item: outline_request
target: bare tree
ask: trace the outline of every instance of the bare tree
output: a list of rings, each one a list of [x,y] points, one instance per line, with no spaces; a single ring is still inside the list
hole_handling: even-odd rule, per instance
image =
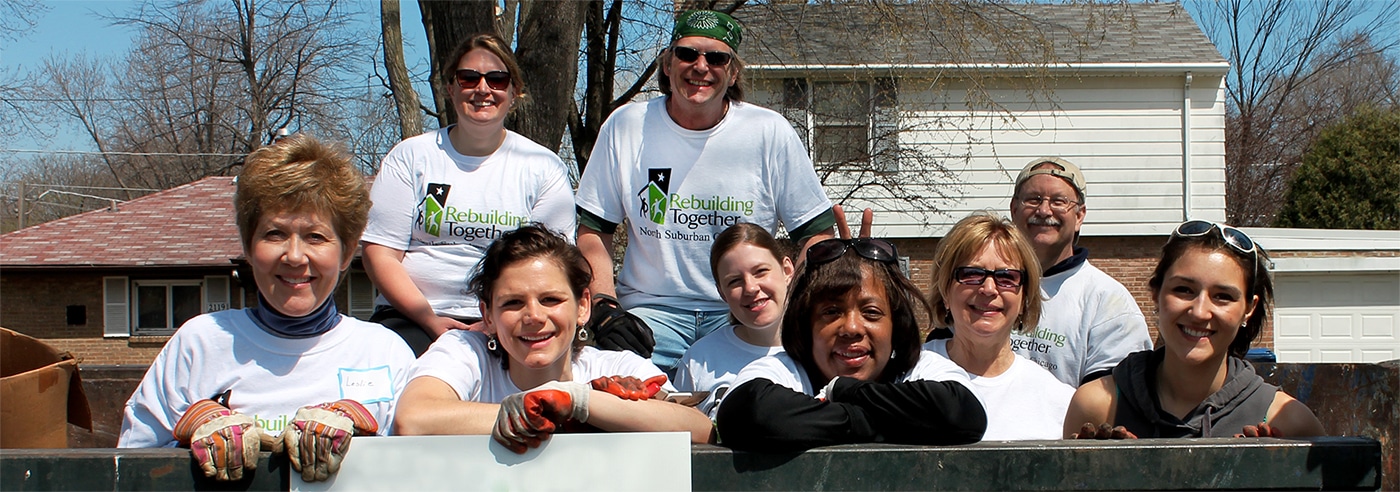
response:
[[[22,101],[29,90],[30,83],[27,77],[14,64],[2,64],[0,68],[0,143],[7,142],[16,135],[27,120]],[[9,43],[26,36],[35,25],[37,18],[49,9],[48,5],[37,0],[0,0],[0,43]]]
[[[0,0],[0,41],[10,42],[20,38],[29,32],[36,24],[37,18],[48,10],[49,6],[40,0]]]
[[[233,2],[187,0],[157,3],[149,0],[123,14],[105,16],[113,22],[137,28],[136,44],[125,59],[113,62],[51,59],[44,68],[45,110],[56,111],[80,123],[100,153],[100,159],[119,186],[164,189],[207,176],[232,173],[243,155],[271,141],[275,129],[283,128],[314,133],[326,138],[348,140],[365,125],[348,114],[346,102],[367,95],[363,75],[351,74],[353,59],[372,60],[371,51],[351,22],[354,12],[337,0],[291,1],[238,0]],[[365,99],[392,108],[385,98]],[[380,111],[360,111],[366,116]]]
[[[508,117],[507,124],[513,130],[554,151],[559,149],[565,128],[561,121],[568,117],[574,102],[574,88],[577,76],[578,50],[580,39],[582,1],[568,0],[522,8],[522,16],[517,35],[518,45],[515,51],[529,85],[529,98]]]
[[[1226,200],[1228,221],[1236,225],[1262,226],[1271,224],[1287,192],[1287,185],[1308,144],[1316,137],[1321,128],[1346,116],[1348,107],[1312,107],[1294,101],[1309,90],[1330,91],[1324,86],[1345,81],[1329,74],[1350,70],[1400,46],[1400,24],[1396,24],[1400,3],[1350,0],[1316,0],[1308,2],[1285,2],[1277,0],[1225,0],[1199,2],[1204,29],[1232,65],[1227,81]]]
[[[406,139],[422,132],[422,121],[417,91],[413,87],[406,64],[403,49],[403,42],[399,4],[398,0],[381,0],[381,21],[384,62],[387,74],[387,84],[395,103],[400,139]]]
[[[123,162],[108,152],[111,148],[109,137],[114,123],[111,118],[113,114],[108,110],[116,100],[114,87],[107,82],[116,80],[108,67],[98,61],[81,55],[65,60],[52,56],[45,60],[41,73],[46,82],[35,91],[44,101],[48,101],[50,110],[75,120],[92,141],[98,152],[102,164],[115,184],[123,189],[127,186],[123,177],[133,174],[123,167]]]

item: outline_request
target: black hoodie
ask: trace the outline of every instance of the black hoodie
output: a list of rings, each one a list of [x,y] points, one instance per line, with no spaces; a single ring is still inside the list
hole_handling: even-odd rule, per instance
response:
[[[1226,380],[1222,388],[1202,402],[1183,419],[1162,410],[1157,397],[1156,384],[1156,373],[1165,355],[1165,349],[1132,353],[1116,366],[1112,372],[1119,396],[1114,424],[1123,426],[1140,438],[1223,437],[1231,437],[1243,431],[1244,425],[1257,425],[1265,420],[1278,388],[1266,383],[1245,360],[1230,356],[1227,360]]]

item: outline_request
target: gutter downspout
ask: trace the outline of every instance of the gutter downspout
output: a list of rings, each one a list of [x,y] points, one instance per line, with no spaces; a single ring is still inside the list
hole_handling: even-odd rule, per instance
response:
[[[1185,71],[1185,78],[1183,99],[1182,122],[1183,206],[1183,221],[1191,220],[1192,200],[1192,154],[1191,145],[1192,141],[1191,126],[1191,87],[1193,79],[1192,71]]]

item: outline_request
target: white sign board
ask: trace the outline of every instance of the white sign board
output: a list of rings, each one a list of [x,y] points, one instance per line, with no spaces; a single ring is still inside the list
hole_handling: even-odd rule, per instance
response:
[[[691,446],[689,433],[668,432],[664,433],[621,433],[557,434],[524,454],[515,454],[485,435],[467,436],[425,436],[355,437],[338,473],[327,481],[306,483],[295,470],[290,470],[292,491],[475,490],[510,491],[592,490],[687,491],[691,490]]]

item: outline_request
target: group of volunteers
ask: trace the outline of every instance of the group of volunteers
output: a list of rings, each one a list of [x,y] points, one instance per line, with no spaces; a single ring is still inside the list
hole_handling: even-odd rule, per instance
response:
[[[1242,357],[1267,320],[1272,293],[1267,253],[1243,231],[1208,221],[1187,221],[1171,234],[1149,282],[1160,334],[1155,350],[1141,310],[1126,287],[1092,265],[1076,240],[1086,212],[1085,176],[1077,166],[1058,157],[1033,160],[1017,175],[1008,219],[987,211],[964,217],[938,242],[927,293],[904,276],[895,244],[871,236],[868,209],[853,239],[843,210],[826,198],[803,142],[783,115],[742,101],[741,25],[725,13],[704,10],[682,12],[658,61],[660,98],[624,105],[605,122],[576,191],[555,153],[503,127],[508,113],[527,96],[521,70],[506,41],[488,33],[469,38],[446,59],[440,71],[457,123],[402,141],[386,155],[371,190],[341,148],[298,134],[249,153],[236,182],[236,226],[258,295],[256,307],[203,314],[184,324],[161,351],[126,406],[119,447],[187,446],[207,476],[235,481],[257,465],[260,451],[285,452],[305,480],[325,480],[337,471],[354,435],[489,434],[504,447],[520,454],[561,432],[682,431],[694,441],[757,451],[791,451],[842,443],[965,444],[981,440],[1320,435],[1322,426],[1307,407],[1262,380]],[[370,322],[343,316],[334,293],[360,245],[364,267],[380,293]],[[626,248],[616,276],[612,258],[617,228],[626,223]]]

